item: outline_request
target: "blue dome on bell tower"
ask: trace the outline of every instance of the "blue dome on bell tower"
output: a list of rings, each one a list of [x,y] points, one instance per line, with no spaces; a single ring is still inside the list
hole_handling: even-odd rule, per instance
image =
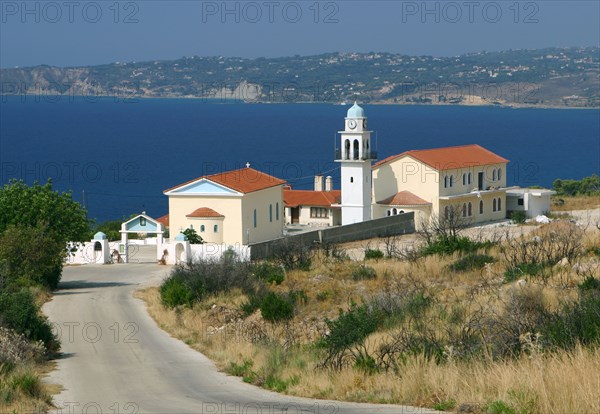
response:
[[[347,118],[364,118],[366,117],[364,109],[357,104],[357,102],[355,102],[353,106],[348,110],[347,114]]]

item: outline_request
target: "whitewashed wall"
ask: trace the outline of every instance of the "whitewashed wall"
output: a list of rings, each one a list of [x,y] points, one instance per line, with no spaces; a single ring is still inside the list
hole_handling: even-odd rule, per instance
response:
[[[214,244],[210,243],[195,245],[191,245],[187,242],[180,242],[174,241],[163,244],[163,249],[168,250],[167,264],[174,264],[182,262],[197,262],[203,260],[219,260],[227,250],[232,249],[242,261],[250,261],[250,247],[242,245]],[[181,246],[178,249],[177,245]]]
[[[80,264],[104,264],[114,250],[119,250],[119,242],[106,242],[108,246],[108,252],[105,247],[102,252],[94,251],[95,241],[90,242],[80,243],[69,243],[68,246],[69,250],[74,249],[65,259],[65,263],[71,265]],[[100,240],[99,242],[104,245],[104,241]]]

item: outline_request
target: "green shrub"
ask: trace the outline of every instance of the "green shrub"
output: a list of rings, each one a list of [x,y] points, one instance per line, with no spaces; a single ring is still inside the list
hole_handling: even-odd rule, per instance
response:
[[[204,244],[204,240],[201,236],[197,234],[196,230],[192,228],[187,228],[182,232],[187,238],[190,244]]]
[[[577,302],[564,304],[560,310],[552,316],[549,322],[545,325],[542,333],[551,346],[566,349],[572,349],[579,343],[583,345],[596,345],[600,344],[600,292],[591,290],[593,291],[584,291]]]
[[[439,237],[428,244],[421,250],[421,254],[425,256],[437,254],[442,255],[450,255],[458,251],[466,253],[471,253],[483,249],[488,249],[494,245],[491,241],[477,242],[463,236],[464,237]]]
[[[368,259],[372,259],[376,260],[384,258],[384,254],[381,250],[377,249],[371,249],[369,248],[365,250],[364,255],[365,259],[370,260]]]
[[[434,404],[433,408],[438,411],[449,411],[453,410],[456,406],[456,400],[452,399],[448,400],[443,400],[438,402]]]
[[[294,315],[294,306],[290,299],[274,292],[269,292],[261,302],[260,307],[262,317],[266,320],[273,323],[292,319]]]
[[[462,272],[466,271],[479,269],[483,268],[486,264],[495,262],[495,260],[492,256],[480,254],[470,254],[466,256],[459,259],[453,263],[449,265],[450,269],[458,272]]]
[[[352,271],[352,277],[353,279],[358,281],[360,280],[364,280],[375,279],[377,276],[376,272],[372,267],[364,265],[361,265],[357,267]]]
[[[487,408],[486,412],[490,414],[516,414],[516,410],[514,408],[503,401],[499,400],[495,401],[494,401],[487,406]]]
[[[510,283],[519,279],[525,276],[540,276],[547,267],[545,263],[524,263],[517,266],[508,268],[504,274],[504,279],[505,283]]]
[[[265,289],[264,282],[253,275],[252,264],[240,261],[235,255],[226,254],[219,260],[204,260],[197,262],[178,265],[172,271],[170,276],[163,283],[161,287],[161,299],[163,294],[170,295],[165,304],[172,303],[168,306],[190,305],[195,302],[200,302],[207,296],[229,291],[233,289],[239,289],[248,296],[257,295]],[[172,286],[165,286],[172,283]],[[174,278],[178,282],[173,282]]]
[[[262,263],[254,264],[253,269],[254,274],[257,278],[266,282],[266,283],[280,285],[285,279],[285,271],[283,267],[279,265],[273,263],[267,262]]]
[[[45,316],[41,312],[35,300],[34,296],[29,289],[23,288],[17,291],[5,291],[0,293],[0,326],[6,327],[24,335],[27,338],[34,341],[42,341],[48,350],[53,351],[57,350],[59,346],[59,342],[54,335],[50,324]]]
[[[172,276],[165,280],[163,284],[160,287],[160,294],[163,305],[169,308],[173,308],[179,306],[184,306],[191,307],[194,301],[194,294],[191,290],[180,277]]]
[[[34,373],[30,371],[25,371],[25,372],[14,374],[11,379],[11,388],[19,391],[23,394],[29,397],[39,397],[43,395],[41,384],[38,376]]]
[[[526,222],[527,216],[525,212],[523,211],[513,211],[511,215],[511,219],[514,224],[522,224]]]
[[[564,180],[558,179],[554,181],[553,185],[558,196],[565,195],[569,196],[582,195],[596,195],[600,194],[600,177],[594,173],[592,176],[583,178],[582,180]]]
[[[579,289],[584,290],[582,291],[589,290],[600,290],[600,280],[599,280],[592,276],[588,276],[582,283],[578,285]]]

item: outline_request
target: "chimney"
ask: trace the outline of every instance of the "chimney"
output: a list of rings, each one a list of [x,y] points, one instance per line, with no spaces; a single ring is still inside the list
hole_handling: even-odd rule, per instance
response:
[[[323,180],[323,176],[321,175],[316,175],[314,181],[314,191],[323,191],[323,187],[324,185]]]
[[[333,191],[333,180],[331,176],[327,176],[326,178],[325,185],[325,191],[329,192]]]

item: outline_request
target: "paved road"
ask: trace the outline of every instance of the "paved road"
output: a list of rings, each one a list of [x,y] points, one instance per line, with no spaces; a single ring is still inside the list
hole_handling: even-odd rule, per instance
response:
[[[57,369],[49,375],[48,381],[61,384],[65,390],[54,398],[60,413],[236,413],[353,413],[426,413],[421,409],[398,406],[383,406],[321,401],[282,396],[244,383],[239,379],[218,372],[211,361],[161,330],[148,315],[142,302],[133,298],[132,293],[143,286],[158,283],[169,269],[153,264],[120,265],[67,267],[64,271],[62,282],[53,300],[45,305],[44,310],[61,334],[63,357],[59,359]]]

